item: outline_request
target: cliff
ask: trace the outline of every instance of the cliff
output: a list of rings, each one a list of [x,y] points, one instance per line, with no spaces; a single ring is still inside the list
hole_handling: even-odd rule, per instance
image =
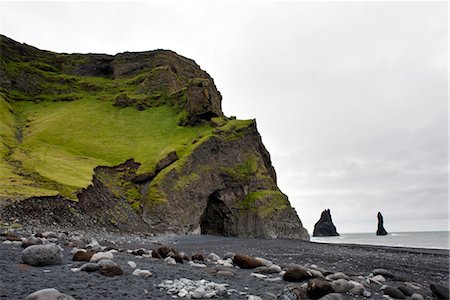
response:
[[[275,171],[271,164],[270,156],[262,142],[254,120],[240,120],[225,117],[221,109],[222,98],[211,77],[194,62],[171,51],[163,50],[112,55],[96,54],[60,54],[38,49],[0,36],[0,196],[1,218],[3,222],[14,220],[24,224],[54,224],[121,231],[136,231],[148,233],[198,233],[234,236],[309,238],[308,234],[285,195],[277,187]]]
[[[319,221],[315,224],[313,234],[314,237],[338,236],[340,235],[337,232],[336,228],[332,221],[330,209],[325,209],[321,214]]]

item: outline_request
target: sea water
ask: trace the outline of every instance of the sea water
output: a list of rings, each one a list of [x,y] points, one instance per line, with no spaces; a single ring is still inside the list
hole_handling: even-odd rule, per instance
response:
[[[340,234],[340,236],[334,237],[311,237],[311,242],[332,243],[357,244],[376,245],[404,247],[423,248],[446,249],[450,249],[449,241],[450,235],[450,231],[437,231],[433,232],[402,232],[390,233],[385,236],[378,236],[374,233],[354,233]]]

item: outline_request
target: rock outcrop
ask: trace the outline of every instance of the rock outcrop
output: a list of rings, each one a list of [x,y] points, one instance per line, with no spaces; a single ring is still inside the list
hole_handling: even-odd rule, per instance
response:
[[[28,184],[32,183],[33,189],[46,188],[46,196],[24,196],[14,190],[1,206],[2,220],[16,219],[23,224],[74,226],[79,228],[151,233],[189,233],[274,238],[279,237],[309,239],[309,235],[285,195],[278,189],[275,171],[271,163],[270,156],[262,142],[254,120],[243,121],[225,117],[221,109],[222,98],[211,77],[194,62],[171,51],[162,50],[134,53],[127,52],[115,55],[93,54],[59,54],[34,48],[1,36],[0,83],[0,108],[3,101],[12,108],[17,102],[49,103],[72,102],[80,100],[107,103],[115,116],[114,122],[120,121],[121,112],[133,113],[163,107],[177,116],[178,125],[174,124],[173,133],[183,127],[198,128],[197,137],[174,142],[173,146],[163,144],[162,148],[152,152],[158,155],[155,165],[144,165],[133,156],[111,159],[116,163],[94,167],[91,185],[75,190],[69,182],[47,177],[47,173],[32,168],[35,164],[25,164],[18,160],[26,156],[13,154],[22,142],[22,132],[16,134],[17,141],[9,143],[0,136],[0,150],[9,149],[6,155],[13,157],[5,160],[5,165]],[[99,150],[94,156],[83,156],[82,146],[77,146],[77,156],[71,156],[70,150],[58,152],[58,159],[80,160],[105,159]],[[126,143],[133,147],[134,138],[131,134]],[[14,109],[10,108],[5,112],[14,119]],[[158,145],[159,140],[151,140],[147,145]],[[12,131],[25,125],[12,125]],[[83,147],[89,147],[89,141],[84,141]],[[23,123],[31,122],[25,116]],[[46,144],[48,150],[53,144]],[[42,157],[36,154],[35,159]]]
[[[379,211],[377,215],[378,222],[376,235],[386,235],[389,233],[385,230],[384,226],[384,222],[382,214]]]
[[[332,221],[330,210],[331,209],[325,209],[321,214],[319,221],[315,224],[313,234],[314,237],[339,236],[337,232],[336,228]]]

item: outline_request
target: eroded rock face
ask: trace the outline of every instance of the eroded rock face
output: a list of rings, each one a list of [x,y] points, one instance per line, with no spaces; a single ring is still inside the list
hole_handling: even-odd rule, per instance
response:
[[[193,152],[185,164],[175,164],[159,178],[155,178],[159,184],[149,183],[149,188],[155,190],[155,194],[150,196],[143,210],[143,219],[158,232],[198,233],[232,236],[244,236],[274,238],[279,237],[308,239],[309,235],[286,197],[277,187],[275,171],[271,164],[270,155],[264,147],[254,121],[251,125],[232,132],[224,132],[210,138],[199,145]]]
[[[388,234],[384,227],[384,223],[382,214],[379,211],[377,215],[378,223],[376,235],[386,235]]]
[[[315,237],[336,236],[340,236],[337,232],[336,228],[332,221],[330,209],[325,209],[321,214],[319,221],[315,224],[314,229],[313,236]]]

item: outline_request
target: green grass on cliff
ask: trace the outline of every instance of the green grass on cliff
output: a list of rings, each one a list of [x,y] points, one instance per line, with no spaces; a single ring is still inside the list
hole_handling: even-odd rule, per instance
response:
[[[133,158],[142,164],[140,172],[148,171],[154,168],[155,164],[169,152],[175,150],[181,158],[190,151],[192,140],[210,134],[213,129],[209,126],[185,127],[178,126],[177,113],[169,106],[156,107],[141,111],[131,108],[118,109],[112,106],[110,102],[103,102],[88,96],[80,100],[69,102],[43,102],[37,103],[26,101],[15,102],[12,108],[2,100],[1,113],[6,115],[1,124],[1,136],[2,142],[0,150],[4,159],[8,149],[7,144],[12,150],[9,160],[21,161],[20,172],[27,174],[35,172],[39,176],[66,187],[65,196],[74,196],[74,191],[91,184],[93,169],[99,165],[113,166],[122,163],[129,158]],[[0,185],[4,186],[4,176],[18,176],[12,173],[12,167],[2,159]],[[20,123],[24,125],[22,142],[18,145],[14,137],[15,126]],[[36,195],[55,194],[54,187],[43,184],[42,191],[33,191]],[[23,185],[23,181],[1,190],[2,194],[14,194],[13,190]],[[14,111],[19,121],[15,123],[10,109]]]

